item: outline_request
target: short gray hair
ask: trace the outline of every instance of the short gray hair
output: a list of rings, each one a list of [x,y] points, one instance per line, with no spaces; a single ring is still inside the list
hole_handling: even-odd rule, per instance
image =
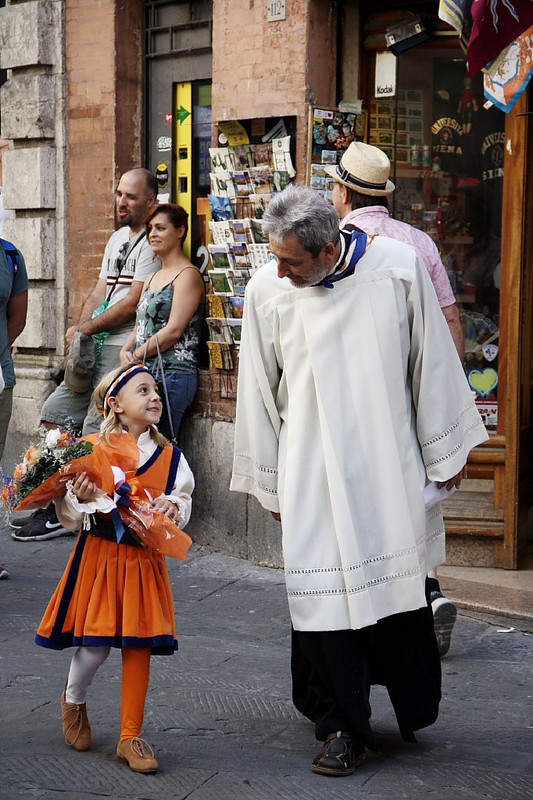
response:
[[[266,209],[263,218],[263,229],[277,239],[282,240],[291,235],[295,236],[303,247],[315,258],[330,241],[337,245],[339,238],[339,220],[333,207],[315,190],[305,186],[292,184],[281,192],[273,196]]]

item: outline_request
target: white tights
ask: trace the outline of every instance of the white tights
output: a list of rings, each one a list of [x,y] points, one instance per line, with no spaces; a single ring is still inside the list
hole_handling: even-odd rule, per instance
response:
[[[100,666],[105,662],[110,652],[110,647],[104,646],[91,647],[83,646],[79,646],[72,659],[67,680],[66,695],[66,702],[80,704],[85,703],[87,690]]]

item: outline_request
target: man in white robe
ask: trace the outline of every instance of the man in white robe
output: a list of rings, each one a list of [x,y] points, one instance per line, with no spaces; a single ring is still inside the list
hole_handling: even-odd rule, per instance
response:
[[[231,489],[252,494],[282,522],[283,548],[289,605],[298,651],[293,663],[294,695],[297,706],[316,723],[316,736],[326,743],[312,764],[315,772],[332,775],[352,774],[366,747],[375,747],[369,724],[369,684],[378,682],[387,685],[403,738],[414,740],[413,731],[435,721],[440,697],[440,662],[424,585],[427,571],[444,561],[444,527],[439,503],[426,512],[423,490],[431,481],[450,488],[459,486],[469,451],[487,437],[426,270],[414,247],[383,237],[339,230],[335,210],[310,188],[292,186],[272,198],[263,221],[275,259],[256,273],[247,285],[240,356],[234,464]]]

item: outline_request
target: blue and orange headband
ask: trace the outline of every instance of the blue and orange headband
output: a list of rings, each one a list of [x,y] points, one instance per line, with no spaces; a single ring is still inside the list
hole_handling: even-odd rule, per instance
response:
[[[103,412],[104,418],[107,418],[111,410],[108,402],[111,397],[115,397],[128,382],[130,380],[138,374],[142,373],[146,373],[152,377],[154,377],[152,373],[146,366],[139,364],[134,364],[123,371],[114,379],[106,391],[103,400]]]

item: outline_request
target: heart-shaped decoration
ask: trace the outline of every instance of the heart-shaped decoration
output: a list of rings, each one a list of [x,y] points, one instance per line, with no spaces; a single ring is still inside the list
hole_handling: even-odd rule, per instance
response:
[[[468,374],[468,381],[472,389],[473,389],[482,397],[488,397],[498,384],[498,373],[493,368],[489,367],[482,370],[471,370]]]

